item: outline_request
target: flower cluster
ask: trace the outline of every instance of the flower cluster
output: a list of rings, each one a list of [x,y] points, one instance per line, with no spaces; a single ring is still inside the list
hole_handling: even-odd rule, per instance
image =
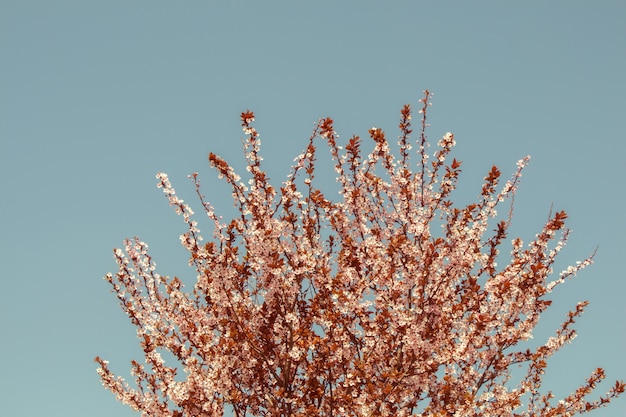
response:
[[[251,110],[241,114],[249,181],[243,183],[230,164],[211,153],[208,161],[230,185],[239,215],[224,224],[202,194],[197,174],[190,175],[203,208],[214,227],[212,240],[204,244],[191,208],[177,196],[165,174],[157,174],[158,184],[188,227],[180,239],[198,276],[193,288],[186,291],[179,279],[159,276],[145,244],[135,237],[114,253],[119,272],[105,276],[135,327],[145,355],[144,363],[132,362],[133,387],[112,373],[106,361],[98,357],[100,379],[120,400],[147,416],[221,416],[228,405],[236,416],[568,416],[601,407],[626,389],[620,380],[598,401],[586,400],[605,373],[599,368],[572,394],[554,403],[552,393],[540,390],[547,359],[577,335],[572,327],[587,303],[579,303],[552,337],[533,350],[521,346],[531,335],[541,313],[550,305],[549,295],[553,288],[592,262],[592,256],[562,272],[557,280],[548,282],[555,259],[567,239],[566,212],[555,212],[529,244],[513,238],[508,258],[502,255],[513,214],[498,222],[497,207],[513,198],[528,158],[521,159],[512,177],[501,186],[501,171],[494,166],[488,173],[476,202],[459,208],[451,200],[462,162],[449,156],[456,140],[451,132],[442,137],[433,156],[428,154],[426,113],[430,104],[429,91],[421,101],[421,132],[413,153],[410,105],[402,108],[398,155],[394,157],[383,129],[369,129],[373,150],[363,158],[360,137],[354,135],[342,149],[329,117],[320,121],[281,187],[272,187],[261,163],[259,136]],[[322,140],[330,147],[341,197],[334,201],[315,185],[316,142]],[[512,381],[512,366],[525,369],[519,380]],[[167,365],[163,354],[176,363]]]

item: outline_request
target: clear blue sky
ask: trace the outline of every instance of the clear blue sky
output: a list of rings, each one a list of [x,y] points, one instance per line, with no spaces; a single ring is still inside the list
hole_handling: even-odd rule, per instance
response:
[[[57,1],[3,0],[0,4],[0,172],[2,177],[0,292],[0,415],[4,417],[91,417],[136,415],[101,387],[92,359],[96,354],[109,359],[113,370],[127,376],[130,358],[141,359],[134,332],[101,276],[115,269],[111,248],[120,246],[124,237],[138,235],[149,244],[161,274],[191,276],[177,237],[185,229],[156,186],[155,172],[166,171],[182,197],[198,208],[185,175],[197,170],[202,176],[206,194],[224,216],[233,214],[229,192],[208,166],[206,157],[211,151],[242,167],[239,113],[247,108],[255,110],[269,176],[278,183],[286,174],[294,156],[302,150],[317,118],[331,115],[343,140],[378,125],[395,138],[401,104],[409,102],[416,105],[423,89],[434,91],[430,135],[434,141],[447,131],[454,131],[459,144],[454,155],[464,162],[459,198],[464,201],[478,194],[481,179],[494,163],[508,176],[521,156],[533,155],[517,199],[515,232],[527,241],[533,237],[547,217],[551,204],[570,213],[571,238],[557,269],[588,255],[599,245],[595,264],[554,293],[555,303],[535,338],[543,341],[578,300],[591,300],[586,314],[578,322],[579,337],[552,359],[545,383],[561,395],[571,392],[597,365],[607,368],[608,381],[626,377],[625,280],[624,273],[625,191],[626,3],[622,1],[439,2],[397,1],[226,2],[208,1]],[[624,416],[626,397],[593,416]]]

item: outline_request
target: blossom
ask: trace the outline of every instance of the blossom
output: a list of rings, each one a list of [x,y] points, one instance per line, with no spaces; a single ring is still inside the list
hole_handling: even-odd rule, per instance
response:
[[[352,137],[344,147],[338,144],[331,118],[319,120],[305,150],[296,157],[290,173],[280,187],[274,187],[263,169],[259,134],[252,124],[255,115],[249,109],[241,114],[248,178],[245,184],[229,163],[211,153],[208,160],[232,189],[232,197],[239,215],[227,222],[220,218],[201,192],[197,173],[189,175],[204,211],[214,228],[206,244],[192,208],[176,194],[166,173],[157,173],[158,186],[187,229],[179,236],[197,280],[187,289],[181,279],[158,274],[146,243],[137,238],[125,240],[123,248],[113,250],[118,270],[105,276],[136,330],[145,361],[131,361],[132,385],[112,373],[106,360],[97,357],[100,380],[120,401],[148,416],[222,416],[226,405],[239,415],[308,416],[564,416],[601,408],[626,389],[620,380],[597,401],[586,400],[605,374],[600,367],[572,394],[556,402],[540,389],[548,358],[576,337],[573,325],[588,303],[581,301],[549,340],[530,349],[522,343],[530,338],[542,312],[548,309],[550,292],[593,262],[593,254],[549,280],[555,260],[568,239],[565,211],[555,212],[530,242],[508,237],[514,197],[529,156],[520,160],[509,180],[501,184],[501,171],[495,166],[488,170],[478,200],[461,207],[451,200],[462,162],[450,156],[457,141],[453,133],[445,133],[432,156],[428,154],[426,114],[432,94],[426,90],[420,102],[421,128],[415,144],[419,161],[411,165],[411,107],[406,104],[401,113],[398,155],[394,155],[381,127],[368,130],[374,149],[364,156],[360,137]],[[340,197],[333,199],[322,191],[315,180],[318,142],[327,143],[337,177]],[[512,378],[510,367],[523,367],[518,380]],[[512,203],[501,218],[498,209],[506,200]]]

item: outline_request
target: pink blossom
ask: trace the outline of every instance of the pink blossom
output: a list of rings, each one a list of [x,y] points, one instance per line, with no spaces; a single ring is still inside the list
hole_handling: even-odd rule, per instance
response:
[[[568,239],[564,211],[555,212],[529,243],[508,236],[512,215],[512,201],[529,157],[521,159],[509,180],[500,185],[501,170],[494,166],[488,171],[477,201],[461,207],[451,200],[461,169],[461,162],[450,156],[456,141],[452,132],[442,136],[433,155],[428,154],[426,115],[432,93],[426,91],[420,102],[421,126],[418,139],[411,146],[411,107],[402,108],[398,155],[393,155],[382,128],[369,129],[374,150],[363,156],[359,136],[340,146],[330,118],[319,120],[304,152],[297,156],[290,173],[280,187],[274,187],[262,167],[259,133],[251,124],[255,116],[250,110],[241,114],[249,179],[245,185],[229,164],[212,153],[208,161],[232,188],[232,197],[240,215],[224,222],[202,195],[197,173],[190,175],[203,209],[214,229],[206,244],[190,206],[177,196],[166,174],[157,174],[158,186],[187,228],[179,238],[197,275],[193,288],[186,289],[179,278],[159,275],[145,243],[138,238],[125,240],[123,248],[113,250],[119,271],[105,275],[126,314],[137,329],[137,336],[145,357],[143,363],[131,361],[132,385],[113,374],[107,361],[97,357],[100,380],[119,400],[146,416],[218,416],[230,405],[236,415],[307,416],[568,416],[602,407],[625,390],[620,380],[596,401],[587,399],[605,375],[600,367],[570,395],[555,402],[552,393],[540,389],[548,358],[576,337],[573,325],[588,303],[578,303],[552,337],[532,350],[524,346],[550,302],[551,291],[591,263],[594,254],[549,280],[556,258]],[[340,188],[339,197],[333,200],[316,187],[317,142],[328,145]],[[515,381],[509,368],[522,367],[521,376]]]

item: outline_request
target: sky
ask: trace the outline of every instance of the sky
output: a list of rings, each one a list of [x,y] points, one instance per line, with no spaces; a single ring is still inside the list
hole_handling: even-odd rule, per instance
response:
[[[243,172],[239,114],[249,108],[255,113],[268,175],[278,185],[285,177],[294,158],[305,146],[317,119],[330,116],[341,139],[362,135],[373,126],[383,128],[390,139],[396,137],[401,105],[410,103],[416,108],[425,88],[434,93],[429,115],[429,139],[434,142],[450,130],[458,142],[453,155],[464,163],[457,199],[468,202],[479,194],[481,181],[494,163],[508,177],[521,157],[532,155],[517,197],[513,232],[528,242],[547,219],[551,207],[569,213],[570,241],[556,265],[557,272],[598,249],[594,264],[554,292],[554,304],[536,330],[535,341],[546,340],[579,300],[590,300],[586,314],[577,321],[578,338],[550,360],[545,386],[564,396],[578,387],[596,366],[607,369],[607,381],[595,392],[604,393],[616,379],[626,379],[626,282],[622,263],[625,252],[626,217],[624,213],[626,58],[626,3],[622,1],[433,2],[413,1],[330,1],[298,2],[118,0],[94,1],[3,0],[0,4],[0,174],[2,186],[0,212],[0,328],[0,416],[7,417],[137,416],[101,386],[93,359],[97,355],[109,360],[113,371],[127,377],[131,358],[142,359],[135,333],[102,276],[116,268],[111,251],[127,237],[138,236],[149,245],[161,275],[190,276],[178,237],[185,227],[156,187],[156,172],[167,172],[179,195],[198,209],[187,174],[198,172],[209,200],[224,217],[235,215],[229,191],[207,164],[208,152],[217,153]],[[621,417],[626,409],[626,396],[590,416]]]

